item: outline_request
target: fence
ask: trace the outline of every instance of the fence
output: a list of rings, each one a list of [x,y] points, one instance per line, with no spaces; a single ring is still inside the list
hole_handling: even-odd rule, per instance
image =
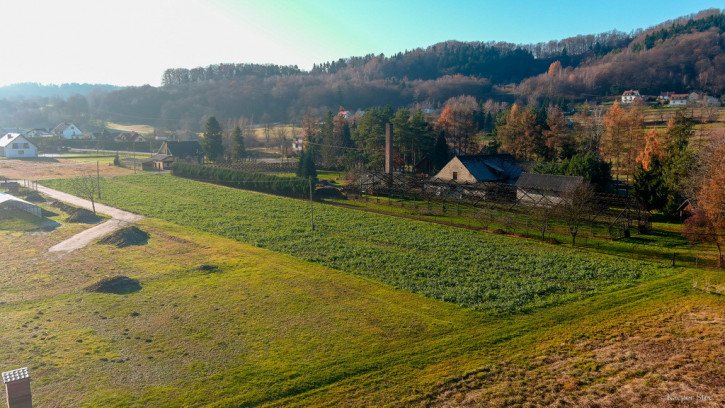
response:
[[[715,246],[689,243],[680,232],[672,231],[652,230],[651,214],[630,196],[614,194],[594,193],[585,198],[542,190],[521,191],[512,185],[493,183],[464,184],[446,181],[431,181],[428,177],[405,174],[366,173],[357,176],[344,187],[349,199],[362,202],[373,211],[391,212],[408,217],[464,227],[539,239],[559,243],[575,243],[580,247],[590,248],[602,253],[683,266],[717,267]],[[647,233],[642,239],[637,236]],[[577,199],[581,205],[575,206]]]

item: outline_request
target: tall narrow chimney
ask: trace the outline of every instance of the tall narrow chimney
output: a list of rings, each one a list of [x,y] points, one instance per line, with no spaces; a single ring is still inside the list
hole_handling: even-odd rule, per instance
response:
[[[30,376],[27,367],[5,372],[2,373],[2,378],[5,385],[6,391],[7,404],[8,408],[32,408],[32,402],[30,384]]]
[[[386,123],[385,128],[385,173],[389,174],[393,173],[393,123]]]

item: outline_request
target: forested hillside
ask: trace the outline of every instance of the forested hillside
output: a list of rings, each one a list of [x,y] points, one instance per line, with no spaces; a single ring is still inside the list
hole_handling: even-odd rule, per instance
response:
[[[638,89],[644,94],[655,95],[663,91],[686,92],[698,90],[720,97],[725,90],[725,16],[720,9],[712,9],[630,33],[614,31],[573,37],[561,40],[522,45],[498,42],[467,42],[449,41],[388,56],[373,54],[320,63],[307,73],[297,67],[238,63],[193,68],[170,68],[160,75],[162,86],[129,87],[109,92],[96,92],[61,103],[46,96],[27,97],[21,101],[0,100],[0,124],[29,127],[54,126],[60,121],[70,119],[84,125],[105,121],[144,124],[170,129],[199,130],[207,116],[214,115],[224,121],[243,118],[253,122],[299,122],[308,111],[319,119],[329,111],[336,112],[342,107],[351,112],[375,106],[439,108],[450,98],[469,95],[478,101],[540,103],[548,100],[563,105],[615,97],[627,89]]]

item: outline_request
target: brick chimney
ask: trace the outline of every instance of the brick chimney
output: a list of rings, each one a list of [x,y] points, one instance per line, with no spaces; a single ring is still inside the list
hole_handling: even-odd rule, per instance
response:
[[[30,384],[30,376],[27,367],[5,372],[2,373],[2,378],[5,385],[6,391],[7,404],[8,408],[32,408],[32,402]]]
[[[389,174],[393,173],[393,123],[386,123],[385,128],[385,173]]]

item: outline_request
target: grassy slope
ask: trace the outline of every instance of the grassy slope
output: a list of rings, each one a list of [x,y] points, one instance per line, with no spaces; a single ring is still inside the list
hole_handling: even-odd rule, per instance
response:
[[[390,288],[368,280],[174,224],[146,218],[139,226],[151,234],[150,244],[122,249],[99,245],[49,259],[44,249],[69,235],[64,226],[51,234],[23,236],[22,241],[10,233],[0,233],[0,244],[24,255],[0,259],[2,287],[0,294],[0,359],[5,367],[30,366],[37,406],[203,406],[231,407],[264,405],[317,406],[449,405],[474,401],[490,406],[525,403],[550,404],[560,401],[575,405],[589,398],[609,398],[623,388],[637,391],[633,398],[656,399],[663,390],[689,389],[722,398],[722,393],[707,382],[724,374],[722,364],[725,304],[720,297],[690,291],[690,273],[682,274],[527,315],[495,317]],[[79,289],[102,278],[120,274],[140,279],[143,289],[126,295],[88,293]],[[647,356],[648,338],[661,347],[672,342],[677,351]],[[602,363],[593,352],[625,341],[638,347],[608,350]],[[694,327],[681,324],[693,316],[718,316]],[[199,264],[217,264],[217,272],[194,271]],[[668,378],[659,372],[665,369],[681,377]],[[695,340],[685,349],[681,343]]]
[[[672,272],[667,268],[549,246],[542,246],[519,240],[328,206],[316,206],[316,233],[309,233],[309,203],[301,201],[231,189],[165,176],[136,176],[107,179],[102,200],[129,210],[198,228],[363,276],[434,298],[485,310],[500,312],[525,311],[535,307],[547,306],[618,287],[622,287]],[[69,188],[68,180],[57,180],[47,183],[52,187]]]

